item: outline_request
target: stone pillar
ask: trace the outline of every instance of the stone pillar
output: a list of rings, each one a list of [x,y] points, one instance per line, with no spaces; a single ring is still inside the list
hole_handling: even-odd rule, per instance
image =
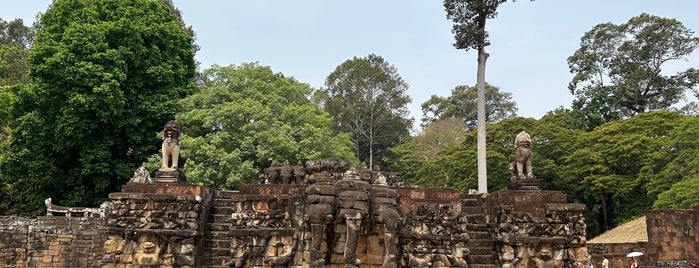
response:
[[[384,239],[385,249],[382,267],[385,268],[390,268],[397,267],[399,253],[397,232],[398,230],[398,225],[402,222],[402,218],[398,210],[398,195],[396,191],[390,188],[385,185],[385,180],[383,180],[384,185],[373,185],[371,190],[370,199],[372,219],[374,223],[383,225],[384,229]]]
[[[326,241],[326,232],[329,224],[333,222],[334,217],[335,189],[334,185],[325,184],[309,185],[304,192],[306,196],[305,209],[305,213],[304,218],[309,229],[310,229],[310,236],[305,239],[310,242],[309,250],[310,262],[310,267],[317,268],[325,267],[326,263],[326,257],[321,253],[329,251],[328,241],[326,244],[326,249],[322,248],[323,242]]]
[[[359,236],[361,231],[362,221],[366,221],[369,210],[369,194],[371,186],[368,182],[360,180],[359,173],[353,168],[344,173],[343,179],[339,181],[335,184],[337,195],[336,201],[338,212],[339,210],[337,221],[345,221],[347,228],[346,238],[344,252],[344,262],[345,268],[358,268],[361,262],[357,257],[357,245],[359,240]]]

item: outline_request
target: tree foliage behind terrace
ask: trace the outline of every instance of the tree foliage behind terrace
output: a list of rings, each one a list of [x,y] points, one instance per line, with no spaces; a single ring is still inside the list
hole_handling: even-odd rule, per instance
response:
[[[422,122],[424,126],[432,123],[439,119],[444,119],[453,118],[460,119],[473,129],[477,124],[477,88],[463,85],[459,85],[453,89],[450,96],[442,97],[433,94],[430,99],[421,105],[423,114]],[[503,92],[497,87],[486,83],[486,109],[485,113],[486,117],[486,122],[497,122],[503,119],[514,117],[517,111],[516,104],[512,99],[512,94],[509,92]]]
[[[25,26],[22,19],[17,19],[10,21],[5,21],[0,18],[0,87],[17,85],[21,84],[25,84],[29,82],[27,75],[28,65],[27,61],[29,50],[33,44],[36,32],[34,28]]]
[[[180,111],[176,117],[182,128],[183,134],[181,144],[188,157],[185,169],[191,182],[203,185],[229,189],[236,188],[242,184],[256,182],[260,170],[276,162],[280,164],[287,160],[293,164],[311,159],[330,158],[344,159],[351,163],[358,163],[351,151],[351,142],[347,134],[341,133],[336,135],[332,133],[332,117],[309,99],[313,91],[309,85],[272,71],[270,67],[261,66],[257,63],[246,63],[239,66],[215,66],[204,71],[202,91],[180,101]],[[151,169],[159,167],[160,155],[151,158]]]
[[[662,69],[670,62],[683,59],[699,46],[699,37],[694,37],[694,31],[685,27],[681,22],[670,18],[663,18],[643,13],[622,24],[604,23],[596,25],[582,36],[580,48],[568,59],[570,71],[574,76],[569,85],[569,90],[576,98],[573,103],[573,107],[577,112],[577,116],[581,118],[585,129],[590,130],[601,124],[645,112],[666,109],[679,102],[686,91],[692,89],[699,81],[699,71],[693,67],[673,74],[665,74]]]
[[[195,65],[192,44],[192,36],[180,26],[178,19],[167,6],[155,1],[143,0],[120,1],[112,0],[59,0],[54,2],[41,19],[42,27],[30,52],[29,60],[31,84],[15,90],[16,101],[12,103],[11,137],[4,145],[0,165],[5,181],[10,184],[15,212],[36,213],[45,198],[52,197],[54,201],[66,205],[96,205],[128,179],[136,168],[150,155],[159,149],[159,141],[153,130],[161,129],[164,122],[174,118],[176,101],[194,92]]]
[[[588,132],[569,128],[570,111],[556,110],[538,120],[518,117],[488,124],[488,191],[504,190],[509,180],[508,163],[514,160],[514,138],[519,131],[524,130],[532,135],[534,156],[534,172],[541,182],[541,188],[547,190],[560,190],[567,194],[570,202],[584,203],[589,235],[593,236],[643,214],[645,210],[653,208],[690,208],[699,203],[695,197],[698,193],[699,162],[695,161],[699,148],[696,138],[699,133],[699,118],[681,115],[676,112],[660,111],[642,114],[620,121],[607,123]],[[450,187],[465,192],[476,187],[477,182],[476,165],[476,134],[472,131],[464,134],[462,143],[444,148],[435,156],[426,158],[415,139],[393,151],[398,169],[407,181],[416,185],[431,187]]]
[[[411,103],[411,98],[405,94],[409,85],[402,80],[395,67],[391,65],[380,56],[373,54],[361,58],[355,57],[344,62],[328,75],[325,84],[327,88],[321,90],[317,96],[323,104],[325,110],[335,118],[334,131],[349,133],[354,144],[353,150],[357,158],[371,166],[390,148],[397,146],[408,138],[413,119],[408,117],[407,104]]]

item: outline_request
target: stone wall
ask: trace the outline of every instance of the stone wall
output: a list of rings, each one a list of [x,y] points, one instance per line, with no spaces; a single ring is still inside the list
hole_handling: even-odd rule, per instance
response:
[[[41,216],[36,218],[6,217],[0,218],[0,267],[99,267],[99,260],[103,257],[102,245],[106,238],[101,230],[102,220],[98,217],[83,217],[79,218],[60,216]]]
[[[587,244],[596,267],[601,267],[602,256],[607,256],[610,261],[611,268],[624,268],[629,266],[626,254],[634,251],[643,252],[643,256],[638,257],[641,267],[680,268],[699,267],[699,236],[696,229],[699,224],[699,206],[693,209],[681,210],[652,210],[646,211],[646,227],[648,235],[648,241],[635,243],[603,243]]]
[[[697,267],[699,264],[699,229],[699,205],[693,209],[683,210],[654,210],[646,212],[646,220],[648,236],[648,243],[647,252],[651,255],[657,256],[657,264],[661,267]]]
[[[105,218],[73,218],[62,216],[43,216],[35,219],[3,218],[0,257],[4,267],[344,267],[472,267],[487,268],[520,266],[555,267],[575,267],[586,260],[580,249],[584,249],[577,219],[581,217],[582,205],[566,204],[559,191],[510,191],[488,195],[466,195],[450,189],[392,187],[380,184],[371,184],[367,180],[327,174],[316,178],[313,185],[286,184],[245,185],[238,191],[217,191],[195,185],[130,183],[122,187],[122,192],[110,194],[111,203],[103,214]]]

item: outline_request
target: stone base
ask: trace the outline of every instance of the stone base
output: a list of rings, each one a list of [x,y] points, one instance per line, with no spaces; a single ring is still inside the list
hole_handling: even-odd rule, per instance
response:
[[[181,184],[187,184],[187,179],[185,175],[183,170],[179,169],[173,170],[161,169],[155,172],[155,182],[158,183]]]
[[[537,190],[541,189],[539,187],[540,183],[538,179],[536,178],[519,179],[515,179],[513,178],[508,185],[508,190]]]

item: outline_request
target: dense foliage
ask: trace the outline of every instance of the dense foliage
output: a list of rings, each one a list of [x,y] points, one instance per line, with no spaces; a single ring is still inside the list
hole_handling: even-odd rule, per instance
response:
[[[568,88],[576,98],[573,104],[575,115],[582,119],[581,129],[590,130],[601,124],[645,112],[665,109],[679,102],[686,91],[692,89],[699,81],[699,71],[692,68],[669,75],[661,71],[663,67],[676,60],[681,60],[692,53],[699,45],[699,37],[693,37],[694,32],[675,19],[659,17],[647,14],[641,14],[622,24],[605,23],[596,25],[581,38],[581,46],[568,60],[570,71],[574,76]]]
[[[337,133],[344,132],[349,133],[354,144],[353,151],[358,158],[370,166],[374,166],[375,159],[380,159],[382,154],[389,149],[398,145],[409,137],[409,133],[413,120],[408,118],[407,104],[411,103],[411,98],[405,94],[409,86],[399,75],[396,68],[378,55],[372,54],[362,58],[355,57],[342,63],[332,72],[328,76],[325,83],[327,88],[318,93],[318,97],[324,105],[325,110],[335,117],[334,128]]]
[[[294,79],[272,71],[270,67],[261,66],[256,63],[247,63],[240,66],[215,66],[203,72],[202,91],[179,101],[180,112],[175,116],[182,127],[184,135],[181,140],[183,151],[189,157],[185,167],[191,183],[220,188],[235,188],[245,183],[256,183],[260,170],[274,163],[280,164],[287,160],[292,164],[312,159],[329,158],[344,159],[351,163],[357,163],[350,149],[352,144],[347,134],[343,133],[336,135],[332,133],[332,117],[309,99],[313,92],[311,87]],[[160,167],[160,155],[151,158],[149,166],[151,170]]]
[[[123,184],[146,158],[158,150],[158,139],[154,132],[175,115],[175,101],[194,92],[195,63],[193,58],[192,37],[181,25],[169,6],[158,2],[145,0],[124,1],[106,0],[58,0],[41,16],[41,29],[30,52],[29,65],[31,84],[15,88],[11,112],[11,136],[3,146],[0,166],[5,183],[9,184],[13,204],[9,213],[33,214],[38,212],[44,199],[51,196],[55,202],[66,205],[96,205]]]

